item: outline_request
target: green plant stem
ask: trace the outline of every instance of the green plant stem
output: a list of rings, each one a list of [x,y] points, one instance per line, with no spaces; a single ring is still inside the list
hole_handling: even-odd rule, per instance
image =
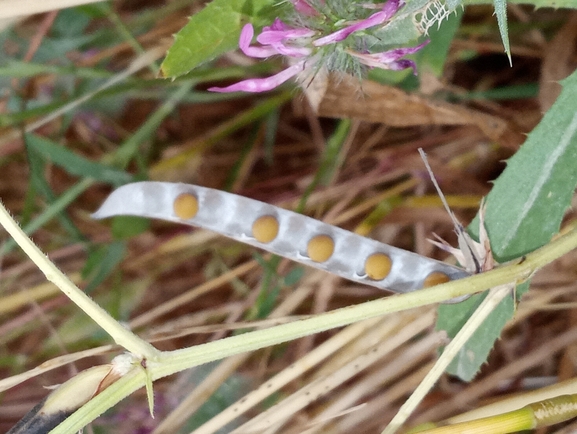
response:
[[[125,328],[83,292],[63,273],[52,263],[24,232],[10,215],[4,206],[0,201],[0,223],[29,257],[45,275],[48,281],[53,283],[88,315],[94,320],[108,333],[112,336],[115,342],[139,357],[156,358],[160,353],[157,349]]]
[[[563,395],[532,403],[516,410],[484,418],[482,418],[447,426],[420,430],[410,430],[411,434],[421,433],[424,434],[457,434],[465,432],[469,434],[500,434],[511,433],[545,427],[574,418],[577,414],[577,394]]]
[[[252,351],[330,329],[377,316],[444,301],[460,296],[483,291],[504,284],[523,281],[529,278],[539,269],[577,247],[577,227],[572,227],[571,231],[547,245],[519,260],[491,271],[448,283],[410,293],[397,295],[340,309],[303,320],[281,325],[264,330],[260,330],[185,349],[161,353],[156,360],[146,361],[151,379],[155,380],[198,365],[248,351]],[[145,384],[144,376],[132,377],[122,378],[85,405],[50,433],[55,434],[66,434],[77,431],[119,401]]]
[[[382,432],[382,434],[393,434],[402,426],[432,388],[460,350],[476,331],[480,328],[483,323],[500,302],[507,296],[512,296],[515,286],[511,284],[507,284],[491,288],[487,296],[457,334],[445,348],[442,354],[431,369],[410,396],[404,403],[388,425]]]

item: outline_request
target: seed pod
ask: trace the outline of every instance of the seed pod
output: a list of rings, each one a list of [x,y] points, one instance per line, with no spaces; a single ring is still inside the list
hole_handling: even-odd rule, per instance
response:
[[[465,277],[470,274],[460,268],[373,240],[300,214],[258,201],[222,191],[186,184],[162,182],[139,182],[120,187],[109,196],[93,217],[99,219],[120,215],[130,215],[161,219],[208,229],[234,239],[290,259],[354,281],[395,292],[403,293],[440,283]]]

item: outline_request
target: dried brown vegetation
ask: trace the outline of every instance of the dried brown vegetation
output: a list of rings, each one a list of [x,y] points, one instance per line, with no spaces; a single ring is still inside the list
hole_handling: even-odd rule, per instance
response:
[[[525,9],[514,5],[510,9],[513,68],[508,67],[490,6],[466,9],[463,29],[454,42],[442,80],[421,72],[422,92],[410,94],[375,84],[365,86],[363,95],[343,91],[346,82],[331,83],[320,96],[319,117],[300,92],[281,94],[264,116],[251,110],[272,96],[250,95],[237,99],[183,100],[153,128],[145,125],[174,88],[162,79],[153,87],[155,62],[131,75],[124,90],[115,89],[110,98],[81,106],[38,127],[34,132],[93,162],[104,161],[141,131],[138,156],[129,163],[126,171],[156,180],[179,181],[222,189],[295,210],[318,172],[328,141],[342,117],[354,118],[332,167],[305,200],[305,214],[421,254],[446,259],[424,240],[434,231],[452,242],[451,223],[434,194],[416,150],[421,146],[428,152],[433,170],[460,221],[468,222],[503,167],[503,160],[513,154],[560,91],[556,81],[577,65],[577,29],[575,12]],[[78,189],[81,177],[48,162],[39,167],[25,142],[24,129],[50,112],[37,115],[27,110],[40,102],[69,101],[90,91],[81,87],[90,71],[122,71],[136,57],[135,46],[147,51],[167,44],[197,6],[156,1],[122,3],[114,12],[134,30],[134,41],[113,35],[104,43],[75,47],[63,53],[73,67],[86,69],[64,76],[49,71],[4,81],[0,117],[28,112],[19,122],[4,122],[1,132],[0,198],[24,227],[55,206],[56,197],[77,192],[60,213],[42,223],[32,237],[58,266],[85,288],[97,274],[83,274],[88,260],[102,263],[107,257],[96,253],[115,242],[126,251],[102,283],[88,289],[95,300],[161,349],[176,349],[219,339],[259,319],[254,308],[262,288],[280,290],[264,326],[384,296],[382,292],[306,268],[300,281],[287,286],[282,279],[298,265],[280,260],[276,273],[269,274],[253,257],[269,261],[268,255],[214,234],[157,221],[124,241],[115,241],[109,224],[89,218],[111,189],[97,181]],[[174,433],[203,404],[197,420],[207,419],[251,390],[281,381],[276,376],[295,363],[301,374],[240,418],[246,422],[282,397],[293,394],[300,410],[281,408],[273,415],[276,421],[287,418],[279,432],[380,432],[432,363],[442,337],[433,332],[434,306],[376,320],[347,331],[336,330],[224,361],[214,371],[205,366],[156,382],[156,419],[149,418],[144,391],[132,396],[95,423],[95,432],[152,432]],[[108,361],[117,351],[99,328],[53,287],[16,247],[2,255],[0,308],[1,378],[28,372],[31,378],[0,395],[0,432],[4,432],[48,392],[42,387],[61,383],[78,370]],[[446,377],[427,398],[410,423],[439,420],[510,395],[575,377],[577,327],[574,255],[567,256],[539,273],[476,381],[468,384]],[[50,40],[59,12],[49,12],[17,22],[3,42],[4,56],[42,64],[42,44]],[[497,88],[508,88],[508,98],[441,101],[440,94],[463,95]],[[114,34],[121,27],[101,17],[90,21],[84,33]],[[301,361],[323,342],[332,345],[330,354],[312,361],[305,370]],[[152,11],[159,17],[138,28],[134,22]],[[535,84],[529,97],[518,92],[521,85]],[[515,24],[530,23],[530,31],[515,31]],[[266,134],[278,122],[273,140]],[[50,186],[53,198],[42,191]],[[235,62],[233,55],[221,62]],[[30,371],[41,364],[42,372]]]

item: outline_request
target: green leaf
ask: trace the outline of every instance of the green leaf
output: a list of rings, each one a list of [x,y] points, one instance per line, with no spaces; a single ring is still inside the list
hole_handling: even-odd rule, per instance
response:
[[[349,119],[340,119],[334,131],[327,141],[321,160],[319,167],[312,181],[307,187],[301,197],[296,209],[297,212],[304,212],[307,200],[314,190],[319,185],[328,185],[333,177],[340,167],[344,157],[342,153],[345,148],[345,143],[352,127],[352,121]]]
[[[568,208],[577,183],[577,113],[574,109],[574,103],[577,99],[577,71],[562,82],[563,88],[560,96],[517,153],[508,161],[507,168],[497,180],[487,199],[485,222],[494,255],[500,263],[518,258],[548,243],[559,230],[564,213]],[[502,326],[513,314],[514,309],[510,301],[506,299],[497,308],[494,314],[481,326],[483,330],[473,335],[460,354],[447,371],[468,381],[473,378],[501,333]],[[470,300],[456,305],[440,306],[437,328],[447,329],[452,337],[469,316],[473,307],[480,300]],[[477,217],[468,228],[478,236],[479,221]],[[525,289],[521,284],[520,293]]]
[[[577,97],[577,71],[561,82],[563,89],[560,96],[514,157],[509,160],[506,169],[498,179],[488,198],[486,221],[495,257],[502,263],[522,256],[549,242],[559,230],[564,213],[568,208],[577,183],[577,113],[574,108]],[[477,235],[478,225],[478,217],[472,224],[474,234]]]
[[[274,255],[267,261],[264,257],[255,252],[254,256],[255,260],[260,264],[263,269],[264,273],[260,290],[259,295],[253,307],[249,313],[248,318],[252,320],[255,319],[267,318],[270,313],[274,308],[280,292],[278,269],[281,258],[278,256]]]
[[[438,25],[433,25],[428,32],[430,43],[421,50],[417,55],[419,67],[431,70],[436,77],[441,77],[443,73],[449,50],[455,35],[461,23],[463,9],[459,8]]]
[[[248,138],[242,148],[237,160],[229,172],[224,185],[226,191],[232,191],[243,168],[247,164],[247,159],[251,158],[252,152],[257,148],[260,141],[259,136],[259,132],[261,129],[261,122],[257,122],[251,129]]]
[[[258,28],[271,23],[278,14],[279,9],[278,2],[271,0],[214,0],[201,11],[190,18],[190,22],[175,35],[174,42],[161,66],[162,74],[166,77],[174,77],[185,74],[194,68],[221,55],[238,47],[238,42],[242,26],[249,22]]]
[[[72,152],[66,148],[55,143],[45,138],[32,134],[26,134],[27,144],[35,151],[56,165],[64,169],[70,174],[89,178],[119,186],[134,181],[133,176],[123,171],[115,169],[100,163],[93,162]]]
[[[85,293],[90,293],[102,283],[113,271],[118,269],[118,266],[124,257],[126,249],[125,242],[117,241],[106,245],[91,252],[88,257],[85,265],[82,271],[83,278],[88,281],[84,289]]]
[[[48,115],[66,104],[66,102],[56,101],[41,106],[35,107],[20,111],[0,114],[0,127],[8,127],[23,123],[24,121],[28,121],[42,115]],[[15,98],[11,99],[15,101]]]
[[[238,374],[234,373],[223,380],[219,387],[211,395],[206,397],[201,406],[191,415],[182,428],[178,429],[175,427],[173,432],[176,434],[188,434],[208,421],[221,413],[236,401],[241,398],[253,388],[252,379],[244,374]],[[177,402],[182,402],[194,390],[194,386],[205,380],[221,363],[210,363],[179,373],[179,384],[172,389],[178,400]],[[231,431],[240,424],[238,421],[233,421],[218,431],[222,433]],[[114,430],[114,425],[110,427]]]
[[[577,9],[577,0],[557,0],[553,3],[549,0],[509,0],[509,3],[516,4],[532,5],[536,8],[549,7],[554,7],[560,9],[564,8],[571,9]],[[486,4],[489,2],[486,0],[465,0],[461,3],[465,6],[480,4]]]
[[[303,267],[295,267],[284,276],[284,285],[287,286],[291,286],[295,285],[302,279],[304,275],[304,271],[305,271]]]
[[[447,372],[460,378],[465,381],[471,381],[487,358],[489,353],[494,345],[506,323],[512,318],[515,308],[512,297],[506,297],[496,309],[489,314],[482,326],[475,331],[467,343],[461,349],[449,366]],[[478,294],[457,305],[439,305],[438,316],[436,330],[446,330],[450,337],[454,337],[485,298],[486,294]],[[517,297],[528,290],[529,281],[517,287]]]
[[[90,32],[86,32],[86,27],[90,24],[91,18],[76,8],[68,8],[60,11],[56,17],[48,35],[42,38],[42,43],[34,55],[33,61],[41,63],[51,60],[66,63],[70,62],[66,54],[74,50],[87,45],[94,40],[94,36]]]
[[[29,188],[27,194],[26,206],[24,210],[22,224],[27,225],[35,203],[35,199],[39,196],[43,197],[50,206],[57,200],[57,196],[53,191],[45,177],[45,162],[37,151],[31,148],[28,140],[25,140],[28,160],[30,168],[30,179]],[[84,241],[84,237],[82,233],[76,226],[70,217],[62,210],[57,216],[63,228],[67,230],[71,240]]]
[[[117,216],[112,221],[112,233],[114,238],[118,240],[124,240],[140,234],[146,231],[150,226],[150,220],[146,218],[131,216]]]
[[[74,309],[72,314],[58,326],[58,335],[47,339],[42,349],[48,353],[52,353],[64,344],[71,350],[90,348],[99,345],[110,343],[110,337],[96,322],[80,310]],[[124,282],[120,285],[116,285],[107,288],[105,292],[101,292],[95,296],[97,303],[114,317],[121,321],[128,321],[133,310],[139,303],[146,291],[150,286],[151,281],[147,278],[143,278],[128,283]]]
[[[506,0],[493,0],[494,7],[500,33],[502,41],[504,46],[505,52],[509,59],[509,63],[512,64],[509,40],[508,36],[507,13],[507,7]]]
[[[59,11],[59,12],[51,27],[51,35],[52,35],[58,38],[69,38],[76,37],[83,34],[86,30],[92,18],[79,8],[69,8]]]

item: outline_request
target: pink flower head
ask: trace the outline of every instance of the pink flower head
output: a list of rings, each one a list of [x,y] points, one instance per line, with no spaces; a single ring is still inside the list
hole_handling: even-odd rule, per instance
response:
[[[312,65],[318,62],[329,66],[329,70],[344,69],[358,73],[367,68],[378,68],[396,70],[412,68],[416,75],[416,66],[414,62],[402,57],[416,52],[428,43],[427,41],[415,47],[397,48],[382,53],[360,52],[358,47],[373,46],[375,38],[383,39],[382,27],[391,22],[395,15],[405,4],[405,0],[387,0],[379,12],[368,15],[367,8],[355,8],[343,7],[342,0],[290,0],[300,17],[294,19],[295,25],[291,25],[277,18],[270,25],[264,27],[253,45],[254,29],[252,24],[246,24],[240,33],[239,47],[245,55],[255,58],[265,58],[275,55],[281,55],[291,59],[292,66],[270,77],[250,79],[225,87],[210,87],[209,91],[222,92],[244,91],[249,92],[262,92],[270,90],[306,70],[314,74]],[[335,28],[340,30],[331,31]]]

